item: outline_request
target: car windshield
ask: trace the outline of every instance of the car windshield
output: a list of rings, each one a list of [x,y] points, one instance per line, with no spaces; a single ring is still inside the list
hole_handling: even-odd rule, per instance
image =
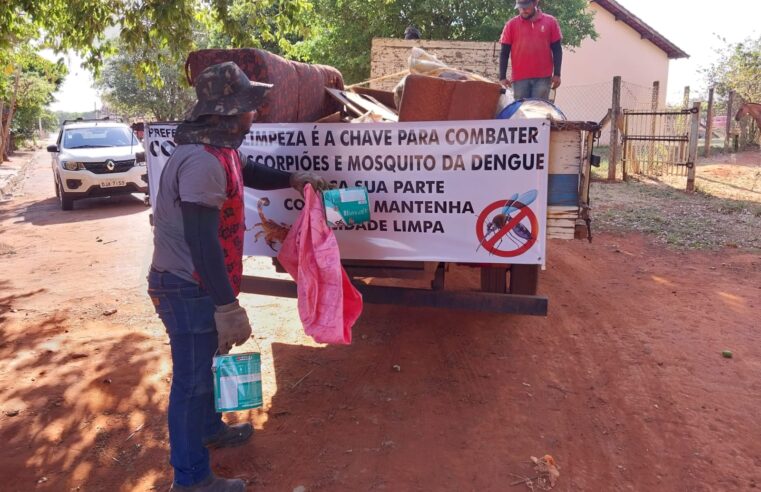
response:
[[[95,148],[115,147],[122,146],[139,145],[138,140],[129,128],[117,127],[94,127],[90,128],[84,128],[66,129],[64,133],[62,144],[63,148],[70,149]]]

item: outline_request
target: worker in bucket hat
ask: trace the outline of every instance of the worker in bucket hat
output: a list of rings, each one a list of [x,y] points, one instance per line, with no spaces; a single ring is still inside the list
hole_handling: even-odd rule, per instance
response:
[[[517,0],[515,7],[520,13],[506,23],[500,39],[501,49],[499,68],[499,78],[503,86],[512,87],[515,100],[531,98],[549,99],[550,89],[557,89],[561,83],[562,49],[562,33],[558,22],[553,16],[543,13],[539,6],[539,0]],[[507,77],[507,66],[512,53],[512,77]]]
[[[327,188],[326,181],[313,173],[303,172],[291,173],[244,161],[238,150],[270,85],[252,82],[236,64],[229,62],[207,67],[195,81],[197,101],[177,130],[174,139],[177,145],[162,172],[154,210],[154,250],[148,292],[169,336],[173,373],[168,412],[170,459],[174,472],[172,491],[244,491],[243,480],[218,478],[211,472],[208,449],[240,445],[251,437],[253,430],[250,423],[227,425],[216,412],[213,397],[212,359],[215,353],[226,354],[233,345],[241,345],[250,338],[252,330],[246,311],[238,302],[241,282],[244,231],[244,187],[271,190],[292,187],[300,191],[308,183],[317,189]]]

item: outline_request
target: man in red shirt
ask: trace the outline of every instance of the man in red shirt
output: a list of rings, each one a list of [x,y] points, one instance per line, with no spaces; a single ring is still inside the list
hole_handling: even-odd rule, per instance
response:
[[[539,0],[517,0],[516,7],[519,11],[519,15],[509,20],[505,25],[500,41],[502,45],[500,57],[499,75],[501,84],[507,87],[512,87],[515,99],[535,98],[548,99],[550,90],[560,86],[561,80],[562,49],[561,45],[562,35],[558,22],[553,16],[543,13],[538,7]],[[511,79],[506,76],[508,61],[512,52],[513,58]]]

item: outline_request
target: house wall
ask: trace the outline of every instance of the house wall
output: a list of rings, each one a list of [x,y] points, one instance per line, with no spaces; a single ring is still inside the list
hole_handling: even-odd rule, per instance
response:
[[[667,54],[622,21],[616,21],[612,14],[595,3],[591,3],[589,7],[595,14],[595,28],[599,35],[597,40],[586,39],[573,51],[565,48],[562,77],[562,85],[557,92],[556,103],[571,119],[599,121],[606,113],[611,104],[613,76],[622,76],[622,104],[623,108],[638,109],[650,108],[652,103],[651,93],[653,82],[658,81],[660,85],[658,103],[661,108],[665,106],[667,91],[669,60]]]

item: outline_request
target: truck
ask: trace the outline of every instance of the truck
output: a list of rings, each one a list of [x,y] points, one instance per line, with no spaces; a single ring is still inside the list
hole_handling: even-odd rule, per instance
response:
[[[545,240],[592,240],[589,194],[592,166],[600,164],[593,150],[600,128],[597,123],[547,120],[466,120],[366,123],[342,123],[359,91],[340,92],[341,112],[319,122],[255,122],[240,149],[244,158],[285,170],[307,169],[323,173],[338,186],[364,185],[368,188],[375,224],[335,227],[344,268],[367,303],[407,305],[546,316],[549,300],[539,290],[540,271],[552,257],[546,254]],[[245,254],[271,256],[276,273],[284,273],[277,260],[278,247],[303,204],[293,191],[260,193],[247,189]],[[159,171],[174,147],[172,137],[176,123],[147,123],[145,136],[150,183],[158,183]],[[295,282],[275,276],[243,275],[242,292],[293,298],[297,293]],[[397,174],[384,167],[389,163],[413,163],[417,156],[419,172]],[[513,135],[513,142],[483,139],[489,135]],[[364,91],[365,100],[380,102]],[[425,160],[429,154],[432,160],[429,169]],[[438,199],[426,199],[435,193]]]

